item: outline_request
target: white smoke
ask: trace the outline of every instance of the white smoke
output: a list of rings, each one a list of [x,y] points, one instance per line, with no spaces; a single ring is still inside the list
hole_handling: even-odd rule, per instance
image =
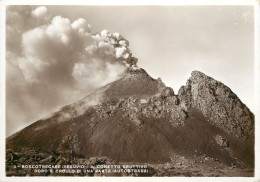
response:
[[[30,6],[9,6],[7,10],[6,35],[7,83],[7,109],[11,112],[7,112],[7,123],[14,128],[19,123],[31,122],[40,117],[45,115],[54,111],[60,106],[68,104],[76,101],[90,93],[96,89],[114,80],[129,67],[136,67],[137,59],[133,57],[127,40],[118,33],[114,33],[104,30],[99,33],[91,33],[91,27],[85,18],[79,18],[75,20],[60,16],[54,16],[50,14],[47,7],[43,6],[33,8]],[[23,117],[17,116],[14,121],[12,113],[23,113]]]
[[[93,36],[92,36],[95,41],[94,45],[91,46],[86,48],[86,51],[91,55],[96,54],[100,56],[107,57],[108,57],[112,60],[109,61],[116,61],[124,63],[127,67],[134,65],[136,65],[137,62],[137,58],[132,57],[132,53],[128,46],[129,46],[129,42],[118,33],[111,33],[106,30],[104,30],[97,34]]]
[[[98,83],[98,87],[111,81],[124,71],[126,67],[136,65],[137,59],[133,57],[129,47],[129,42],[118,33],[111,33],[106,30],[104,30],[97,34],[91,34],[90,26],[85,19],[81,18],[71,22],[70,19],[59,16],[54,16],[49,24],[44,24],[28,31],[24,32],[22,35],[22,51],[23,55],[18,62],[19,67],[23,72],[25,79],[29,82],[45,81],[52,82],[53,78],[49,77],[48,74],[52,76],[61,72],[63,74],[70,74],[65,76],[68,77],[72,76],[81,86],[89,84],[93,86],[93,83]],[[39,7],[32,11],[33,15],[42,15],[47,12],[47,9],[43,7]],[[56,83],[59,80],[54,79]]]

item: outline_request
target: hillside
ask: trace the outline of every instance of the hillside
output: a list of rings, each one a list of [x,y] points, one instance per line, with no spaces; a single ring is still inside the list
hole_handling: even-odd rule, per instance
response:
[[[97,90],[76,103],[64,107],[47,119],[37,121],[7,139],[7,150],[22,151],[28,149],[51,151],[66,154],[78,154],[85,158],[98,157],[104,157],[121,162],[134,163],[146,163],[156,165],[172,162],[180,155],[193,163],[199,158],[215,161],[212,165],[236,166],[242,168],[254,166],[254,116],[250,111],[227,86],[200,72],[192,72],[192,76],[188,79],[187,84],[180,89],[178,95],[175,95],[172,89],[164,85],[162,81],[151,78],[143,69],[129,69],[117,80]]]

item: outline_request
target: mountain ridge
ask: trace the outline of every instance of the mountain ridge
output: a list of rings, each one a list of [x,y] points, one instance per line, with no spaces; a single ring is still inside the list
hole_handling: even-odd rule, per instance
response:
[[[137,162],[160,163],[169,161],[176,154],[191,158],[195,155],[204,155],[218,160],[225,165],[235,164],[241,167],[254,166],[254,152],[253,148],[254,128],[254,118],[250,111],[227,86],[200,72],[194,71],[185,86],[181,87],[177,95],[175,95],[173,89],[165,86],[161,79],[152,79],[144,69],[129,69],[115,81],[102,87],[75,103],[65,106],[49,118],[37,121],[7,139],[7,149],[18,150],[25,148],[33,148],[68,153],[73,152],[87,157],[104,156],[117,160],[127,162]]]
[[[178,93],[181,100],[186,104],[188,108],[196,108],[202,111],[202,113],[208,117],[212,124],[215,124],[226,131],[239,137],[244,138],[252,137],[252,135],[254,128],[254,116],[250,110],[246,106],[231,89],[224,84],[208,76],[201,72],[197,71],[193,71],[190,78],[187,80],[186,85],[181,87]],[[220,124],[222,121],[222,125]]]

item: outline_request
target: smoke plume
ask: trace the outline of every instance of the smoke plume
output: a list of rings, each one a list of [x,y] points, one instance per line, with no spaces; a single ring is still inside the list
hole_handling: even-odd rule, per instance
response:
[[[7,10],[6,34],[7,75],[7,127],[17,130],[17,128],[24,126],[25,123],[32,122],[46,114],[57,110],[57,107],[74,102],[90,93],[94,90],[114,80],[129,67],[136,67],[137,59],[133,57],[129,47],[129,43],[122,35],[104,30],[99,33],[91,33],[91,27],[85,18],[79,18],[73,21],[66,17],[49,15],[47,7],[43,6],[33,8],[29,6],[10,6]],[[25,116],[13,119],[13,113],[20,113]]]

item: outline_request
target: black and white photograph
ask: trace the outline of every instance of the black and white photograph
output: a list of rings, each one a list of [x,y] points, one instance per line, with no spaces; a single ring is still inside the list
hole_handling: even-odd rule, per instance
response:
[[[256,115],[259,110],[256,106],[256,59],[255,31],[256,21],[255,12],[257,8],[253,5],[96,5],[69,5],[63,4],[49,5],[44,3],[37,5],[29,4],[5,5],[5,41],[5,63],[5,140],[1,147],[5,147],[5,178],[10,181],[14,177],[87,177],[149,177],[153,179],[164,177],[246,177],[255,181],[256,151]]]

